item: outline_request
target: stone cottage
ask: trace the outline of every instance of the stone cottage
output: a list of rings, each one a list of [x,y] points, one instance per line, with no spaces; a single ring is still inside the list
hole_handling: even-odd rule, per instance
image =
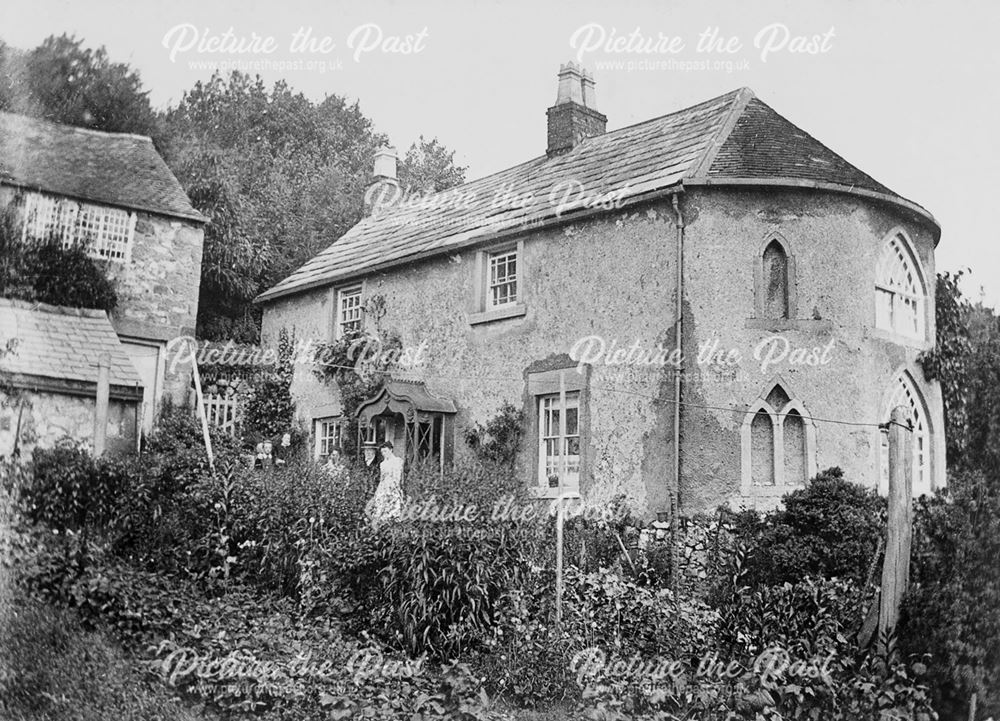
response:
[[[538,498],[577,493],[597,504],[623,494],[639,513],[696,512],[722,503],[766,508],[824,467],[841,466],[849,479],[875,488],[886,484],[886,422],[894,405],[911,410],[915,492],[928,492],[945,482],[941,389],[924,377],[917,356],[934,345],[934,252],[941,228],[927,210],[887,188],[805,133],[745,88],[617,131],[607,131],[590,74],[571,62],[560,69],[556,101],[547,111],[547,151],[537,158],[431,197],[408,194],[396,184],[393,152],[380,152],[365,219],[261,297],[264,342],[273,342],[283,327],[302,337],[327,341],[362,327],[374,334],[396,334],[421,359],[396,373],[381,393],[356,409],[365,439],[390,438],[411,458],[429,454],[450,462],[469,452],[463,432],[492,418],[505,401],[523,410],[528,423],[517,467]],[[335,384],[324,384],[304,365],[292,385],[300,418],[312,426],[319,452],[339,441],[346,412]]]
[[[91,256],[102,264],[117,290],[119,302],[109,318],[119,344],[141,383],[140,428],[150,430],[160,400],[167,397],[180,404],[189,403],[191,365],[167,360],[167,344],[174,338],[193,335],[197,313],[205,217],[193,208],[181,185],[160,156],[149,137],[122,133],[108,133],[73,127],[7,113],[0,113],[0,206],[14,204],[25,240],[58,234],[64,244],[84,244]],[[0,338],[12,337],[13,328],[0,328]],[[90,437],[91,427],[78,429],[80,437]]]

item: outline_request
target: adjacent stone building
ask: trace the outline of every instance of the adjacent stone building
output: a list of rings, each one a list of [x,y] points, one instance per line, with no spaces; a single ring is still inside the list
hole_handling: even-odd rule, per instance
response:
[[[178,404],[190,403],[190,363],[176,363],[167,358],[167,344],[178,336],[193,336],[197,312],[205,218],[193,208],[186,194],[147,136],[98,132],[0,112],[0,205],[15,205],[25,241],[57,235],[64,244],[82,244],[105,269],[116,288],[120,302],[109,317],[121,345],[141,383],[140,427],[149,431],[161,399],[168,397]],[[0,337],[10,339],[15,329],[0,327]]]
[[[263,296],[263,342],[272,344],[283,327],[302,339],[329,341],[363,326],[371,335],[398,335],[421,361],[397,372],[379,396],[355,409],[345,409],[336,384],[320,382],[308,366],[299,367],[293,387],[300,419],[312,426],[319,453],[340,441],[348,411],[359,414],[363,440],[391,439],[412,459],[430,455],[449,463],[471,452],[463,440],[466,429],[489,420],[506,401],[524,410],[527,421],[518,467],[530,489],[541,498],[574,492],[597,504],[623,494],[646,517],[675,508],[690,514],[722,503],[766,507],[824,467],[841,466],[849,479],[874,487],[885,484],[885,423],[893,406],[903,404],[913,413],[914,492],[927,492],[945,483],[941,389],[923,376],[917,356],[934,345],[934,252],[941,230],[929,211],[887,189],[743,89],[627,128],[606,132],[591,77],[571,62],[560,70],[556,104],[548,110],[548,151],[540,157],[434,196],[418,197],[399,191],[392,153],[381,153],[368,204],[372,214]]]

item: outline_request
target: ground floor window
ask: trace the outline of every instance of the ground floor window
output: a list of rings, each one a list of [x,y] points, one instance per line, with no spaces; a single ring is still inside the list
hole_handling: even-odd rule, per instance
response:
[[[326,459],[333,451],[342,449],[343,420],[338,417],[315,419],[315,459]]]
[[[575,391],[563,395],[557,394],[538,396],[539,427],[539,484],[551,488],[567,487],[578,490],[580,475],[580,426],[579,421],[580,393]]]

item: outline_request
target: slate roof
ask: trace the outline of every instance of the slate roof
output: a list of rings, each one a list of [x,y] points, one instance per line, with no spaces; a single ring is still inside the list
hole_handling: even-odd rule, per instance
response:
[[[104,350],[111,354],[110,385],[128,388],[141,388],[143,384],[136,370],[103,310],[79,309],[0,298],[0,345],[5,347],[10,338],[16,339],[14,352],[0,356],[0,372],[64,381],[72,381],[96,384],[98,359]]]
[[[157,151],[149,137],[122,133],[109,133],[63,125],[19,115],[0,112],[0,182],[104,204],[142,210],[203,222],[207,219],[194,209],[180,184]]]
[[[586,208],[587,202],[561,204],[566,182],[582,182],[588,200],[624,201],[678,185],[760,182],[833,188],[897,201],[937,225],[928,212],[892,192],[808,135],[743,88],[683,110],[584,140],[565,154],[549,158],[544,156],[426,198],[424,202],[402,203],[380,214],[364,218],[331,245],[255,300],[259,302],[352,278],[402,262],[454,250],[507,231],[541,224]],[[495,202],[504,198],[505,191],[522,199],[523,203]]]

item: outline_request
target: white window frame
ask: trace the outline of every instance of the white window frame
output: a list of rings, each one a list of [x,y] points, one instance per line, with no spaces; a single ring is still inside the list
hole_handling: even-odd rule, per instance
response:
[[[549,479],[551,475],[550,470],[556,470],[555,475],[559,478],[558,489],[562,492],[579,492],[582,459],[581,448],[581,393],[577,391],[568,391],[563,394],[549,394],[537,396],[538,416],[538,484],[545,489],[552,488]],[[567,414],[568,410],[576,410],[576,433],[570,433],[567,424]],[[548,455],[548,446],[553,440],[561,454],[553,456]],[[556,411],[558,415],[558,427],[552,428],[550,423],[546,423]],[[568,451],[572,439],[576,439],[577,453],[571,455]],[[550,458],[556,458],[559,468],[551,469]],[[570,469],[575,462],[575,471]]]
[[[910,240],[902,229],[895,229],[887,237],[882,246],[876,270],[875,293],[875,325],[876,329],[914,340],[925,341],[927,336],[926,319],[928,290],[922,266]]]
[[[888,422],[893,408],[899,406],[908,407],[913,424],[912,493],[916,496],[935,491],[935,485],[932,464],[932,438],[926,402],[919,388],[909,372],[903,371],[895,376],[883,408],[883,422]],[[879,429],[879,491],[884,495],[888,493],[888,429]]]
[[[332,450],[338,447],[343,448],[344,419],[340,416],[314,418],[314,435],[315,439],[314,458],[319,461],[327,458]]]
[[[89,257],[128,264],[131,260],[137,213],[120,208],[78,201],[70,198],[37,192],[25,193],[22,235],[22,242],[29,239],[42,240],[47,239],[51,233],[57,233],[65,248],[83,244]]]
[[[469,311],[469,321],[471,325],[524,316],[527,311],[525,300],[525,264],[524,241],[519,240],[477,251],[474,273],[473,298]],[[493,277],[499,261],[504,261],[505,265],[508,260],[513,260],[515,270],[512,277],[505,276],[500,281]],[[496,302],[499,296],[498,289],[506,286],[513,286],[513,292],[502,302]]]
[[[357,323],[357,330],[362,330],[364,325],[364,315],[362,301],[362,284],[357,284],[338,288],[335,293],[336,308],[335,313],[335,339],[340,339],[346,334],[348,324]],[[357,304],[345,309],[345,301],[355,299]],[[347,318],[347,312],[350,312],[351,316]]]
[[[519,296],[519,282],[518,269],[520,261],[516,247],[499,251],[487,253],[487,279],[486,283],[487,297],[487,310],[494,310],[517,304]],[[503,277],[498,279],[498,271],[502,266],[504,273]],[[500,300],[504,296],[503,289],[507,289],[506,299]],[[513,272],[509,271],[512,264]]]

